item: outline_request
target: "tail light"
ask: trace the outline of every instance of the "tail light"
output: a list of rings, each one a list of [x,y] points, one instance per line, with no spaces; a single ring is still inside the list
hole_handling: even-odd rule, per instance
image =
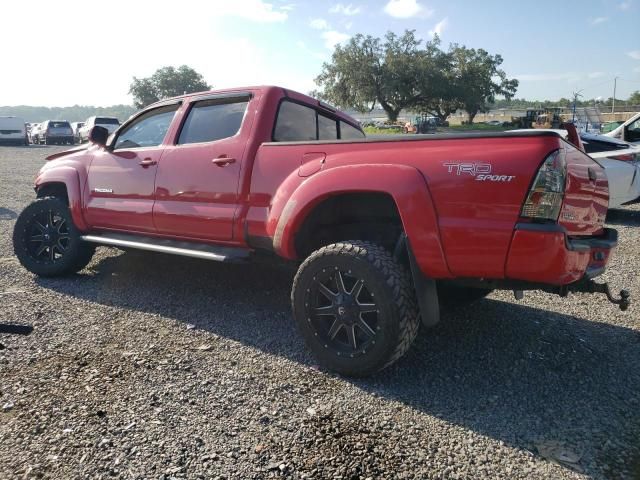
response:
[[[564,197],[566,180],[567,174],[567,170],[564,150],[560,149],[553,152],[546,157],[538,172],[522,208],[521,216],[525,218],[556,221],[559,215]]]

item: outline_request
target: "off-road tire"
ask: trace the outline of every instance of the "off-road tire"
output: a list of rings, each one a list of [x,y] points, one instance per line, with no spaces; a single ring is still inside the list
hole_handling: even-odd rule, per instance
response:
[[[25,208],[18,217],[13,232],[13,239],[14,251],[21,264],[29,271],[43,277],[49,277],[67,275],[80,271],[90,262],[95,250],[95,246],[81,240],[81,235],[73,223],[69,208],[63,200],[55,197],[45,197],[36,200]],[[34,222],[52,213],[57,218],[64,220],[65,227],[64,231],[66,248],[63,253],[58,252],[58,257],[53,261],[40,255],[35,254],[30,244],[34,232],[38,231],[39,227],[34,228]],[[49,250],[45,250],[45,256]]]
[[[394,363],[407,352],[417,336],[420,320],[414,289],[407,269],[395,260],[385,248],[374,243],[356,240],[350,240],[326,246],[312,253],[300,266],[294,280],[291,295],[293,314],[299,330],[306,344],[320,363],[329,369],[348,376],[367,376],[379,371]],[[314,315],[310,300],[317,275],[325,275],[335,269],[346,272],[362,279],[363,285],[369,290],[377,308],[375,335],[371,337],[370,347],[350,355],[328,346],[333,340],[324,341],[311,319]],[[335,320],[340,319],[336,313]]]

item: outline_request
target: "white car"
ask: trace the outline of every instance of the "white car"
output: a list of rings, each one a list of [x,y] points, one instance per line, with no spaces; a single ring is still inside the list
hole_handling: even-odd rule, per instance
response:
[[[638,145],[640,146],[640,113],[637,113],[623,124],[605,135],[605,136],[615,138],[631,144]]]
[[[636,148],[628,150],[590,153],[589,155],[600,163],[604,168],[609,184],[609,208],[619,208],[627,204],[635,203],[640,201],[640,150]]]
[[[640,202],[640,148],[632,145],[624,145],[620,142],[613,139],[609,140],[618,144],[616,149],[600,151],[589,151],[588,142],[595,144],[608,138],[601,135],[582,133],[581,138],[589,156],[598,162],[605,170],[609,185],[609,208],[619,208],[627,204]],[[560,134],[563,138],[567,139],[568,131],[559,129],[544,129]]]
[[[100,126],[106,128],[110,134],[114,132],[120,125],[120,123],[118,119],[114,117],[92,116],[87,119],[82,127],[78,129],[78,136],[80,143],[88,140],[88,136],[91,129],[95,126]]]
[[[6,117],[0,117],[0,144],[27,145],[29,144],[25,121],[18,117],[8,116]]]

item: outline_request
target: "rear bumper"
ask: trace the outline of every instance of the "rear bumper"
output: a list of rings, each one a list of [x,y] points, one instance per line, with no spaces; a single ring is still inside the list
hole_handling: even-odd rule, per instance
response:
[[[66,141],[71,141],[75,139],[75,135],[46,135],[42,137],[47,141],[54,142],[61,141],[68,142]]]
[[[505,275],[509,279],[559,286],[569,284],[585,278],[592,278],[604,272],[611,252],[617,244],[617,231],[613,229],[604,229],[603,235],[570,239],[564,227],[557,224],[530,224],[522,223],[516,225],[506,263]]]

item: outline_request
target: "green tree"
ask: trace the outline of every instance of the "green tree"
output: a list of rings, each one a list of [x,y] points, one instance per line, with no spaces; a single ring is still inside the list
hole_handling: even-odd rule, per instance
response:
[[[382,107],[391,121],[396,121],[401,109],[412,109],[433,114],[444,120],[459,108],[466,108],[471,123],[478,112],[488,110],[498,96],[504,96],[506,100],[511,99],[517,90],[518,80],[508,79],[505,72],[499,68],[503,61],[501,55],[491,55],[483,49],[472,49],[453,44],[446,53],[440,47],[440,40],[437,36],[422,47],[422,40],[415,37],[415,31],[407,29],[401,37],[389,31],[383,40],[360,34],[354,36],[346,46],[336,46],[330,62],[323,64],[321,73],[315,80],[323,91],[312,93],[342,108],[354,108],[361,112],[371,111],[377,104]]]
[[[627,101],[628,106],[629,105],[634,105],[632,106],[640,105],[640,91],[636,90],[630,96]]]
[[[160,68],[151,76],[146,78],[138,78],[134,77],[130,86],[129,93],[134,97],[134,106],[139,109],[157,101],[162,99],[189,93],[211,89],[211,85],[207,84],[202,75],[186,65],[175,68],[171,66]]]
[[[451,114],[463,106],[453,67],[453,58],[451,53],[440,50],[440,38],[436,35],[432,40],[426,43],[423,55],[420,59],[422,63],[420,88],[420,96],[416,102],[415,109],[421,112],[436,116],[443,121]]]
[[[377,103],[382,107],[391,121],[396,121],[399,113],[404,108],[413,106],[420,95],[420,81],[423,65],[420,61],[423,55],[420,46],[421,41],[415,37],[414,31],[407,30],[401,37],[391,32],[387,33],[383,42],[378,38],[357,34],[344,46],[337,45],[332,56],[331,62],[323,64],[322,71],[314,81],[323,88],[320,97],[342,108],[353,108],[363,113],[372,110]]]
[[[506,73],[498,67],[504,62],[500,55],[491,55],[483,49],[470,49],[464,46],[452,45],[450,51],[453,61],[454,77],[456,81],[456,88],[461,102],[468,115],[468,121],[471,125],[477,113],[488,111],[495,102],[497,94],[509,99],[515,95],[518,85],[518,79],[508,79]]]

